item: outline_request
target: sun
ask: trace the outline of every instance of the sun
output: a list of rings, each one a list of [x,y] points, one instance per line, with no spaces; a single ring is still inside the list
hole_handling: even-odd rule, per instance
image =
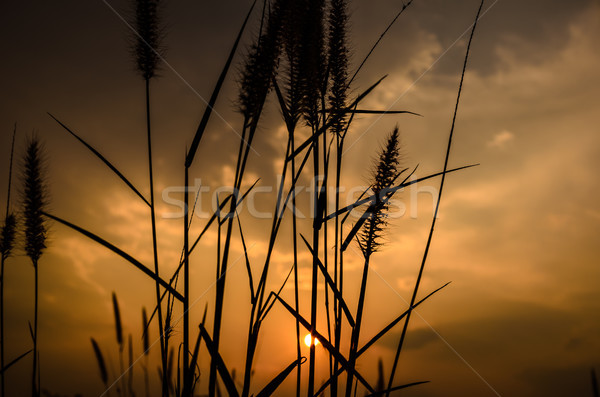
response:
[[[306,346],[310,347],[311,345],[311,335],[309,332],[304,338],[304,342]],[[320,343],[318,339],[314,338],[314,342],[315,346],[319,345]]]

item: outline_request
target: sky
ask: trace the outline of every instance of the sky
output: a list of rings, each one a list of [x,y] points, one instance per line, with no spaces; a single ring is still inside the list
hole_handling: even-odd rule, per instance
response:
[[[419,295],[452,282],[416,311],[400,361],[397,382],[431,381],[410,391],[413,396],[544,396],[591,395],[590,369],[600,370],[600,246],[600,187],[597,174],[600,164],[600,2],[591,0],[557,1],[486,0],[473,42],[456,124],[450,166],[480,164],[447,177],[438,221]],[[148,209],[118,179],[47,115],[51,112],[109,158],[145,195],[149,193],[145,146],[143,81],[137,76],[131,56],[130,7],[126,1],[29,1],[2,4],[0,44],[4,54],[0,76],[0,208],[5,208],[11,136],[16,122],[17,132],[13,210],[19,211],[20,161],[27,137],[35,133],[44,142],[50,202],[48,211],[95,232],[149,265],[152,260]],[[424,117],[403,115],[361,116],[354,122],[345,146],[342,184],[348,192],[368,184],[372,163],[387,134],[397,125],[401,133],[401,166],[418,167],[417,178],[441,170],[470,28],[480,2],[474,0],[414,0],[378,47],[351,88],[355,96],[385,74],[386,78],[366,101],[365,108],[415,111]],[[117,373],[118,354],[113,325],[111,292],[119,296],[125,331],[133,335],[136,356],[141,354],[141,308],[153,306],[153,283],[118,257],[58,224],[50,224],[49,248],[40,261],[40,346],[42,387],[60,395],[100,396],[103,391],[89,338],[96,338]],[[184,0],[165,3],[165,53],[159,77],[152,84],[158,234],[161,269],[171,273],[181,253],[181,229],[172,200],[183,183],[183,158],[250,1],[203,2]],[[407,307],[425,245],[440,179],[432,179],[400,193],[390,216],[385,245],[372,258],[362,339],[366,341]],[[232,184],[241,117],[236,111],[236,94],[242,51],[237,55],[190,173],[195,182],[209,188],[201,197],[198,213],[210,211],[214,190]],[[286,139],[274,97],[270,97],[249,161],[245,186],[260,178],[261,193],[254,196],[255,210],[263,212],[273,208],[272,189],[280,172]],[[30,348],[28,324],[33,315],[33,269],[20,247],[6,265],[5,282],[7,361]],[[240,241],[236,234],[225,306],[223,358],[240,373],[248,315],[248,284]],[[261,338],[255,366],[254,392],[295,358],[294,320],[279,306],[270,313]],[[400,0],[350,1],[352,66],[356,67],[402,4]],[[192,258],[193,323],[199,321],[206,304],[212,314],[216,230],[211,229]],[[264,260],[269,222],[248,211],[242,215],[252,268],[257,272]],[[400,330],[395,328],[358,365],[375,383],[375,361],[381,356],[388,375]],[[276,245],[269,288],[279,287],[291,266],[290,241],[285,237]],[[358,248],[351,246],[346,256],[347,266],[348,303],[355,308],[362,263]],[[9,396],[28,392],[29,357],[10,368]],[[303,313],[308,313],[311,256],[304,251],[299,269]],[[258,30],[258,9],[243,42],[246,49]],[[317,381],[325,376],[325,352],[318,350]],[[198,233],[207,220],[197,216],[191,234]],[[136,382],[142,381],[143,358],[134,368]],[[281,295],[292,303],[293,289],[286,287]],[[294,382],[285,382],[280,395],[287,395]],[[207,355],[201,359],[202,374],[207,374]]]

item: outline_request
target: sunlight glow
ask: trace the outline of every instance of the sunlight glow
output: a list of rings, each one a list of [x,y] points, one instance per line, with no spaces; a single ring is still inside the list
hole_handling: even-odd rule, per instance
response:
[[[304,342],[306,346],[310,347],[311,345],[311,335],[309,332],[304,338]],[[320,343],[318,339],[314,339],[314,342],[315,346],[319,345]]]

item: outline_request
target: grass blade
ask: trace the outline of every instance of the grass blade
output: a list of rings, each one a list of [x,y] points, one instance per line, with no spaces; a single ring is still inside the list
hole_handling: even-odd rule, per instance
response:
[[[347,366],[348,362],[344,356],[322,335],[315,330],[314,329],[313,335],[321,344],[325,348],[333,355],[335,356],[342,365]],[[274,297],[296,318],[305,329],[309,331],[312,329],[311,324],[298,313],[288,304],[284,300],[278,296]],[[358,380],[366,387],[369,392],[374,393],[375,391],[373,388],[355,368],[352,368],[351,370]],[[318,391],[315,395],[319,395]]]
[[[357,97],[348,107],[348,109],[352,109],[356,106],[378,86],[387,76],[388,75],[385,75],[382,77]]]
[[[365,222],[370,221],[370,218],[376,214],[380,207],[386,205],[386,204],[396,191],[391,188],[391,187],[395,182],[397,178],[407,170],[407,167],[397,173],[389,182],[391,186],[382,188],[381,190],[372,195],[372,203],[363,214],[353,227],[351,231],[347,236],[341,247],[341,251],[345,251],[352,240],[357,234]],[[416,166],[415,169],[406,177],[400,185],[404,184],[412,175],[416,170]],[[371,189],[375,189],[375,185],[371,185]]]
[[[22,354],[0,369],[0,373],[4,373],[7,370],[13,365],[23,358],[28,354],[32,352],[32,349],[31,349],[26,352]]]
[[[189,250],[190,256],[193,250],[194,250],[201,239],[216,219],[218,214],[223,208],[228,201],[234,196],[228,195],[224,201],[220,203],[217,210],[213,214]],[[183,250],[181,255],[179,265],[170,280],[168,285],[172,285],[177,278],[184,264],[184,255]],[[237,205],[239,205],[246,197],[261,179],[259,177],[250,187],[239,200]],[[157,311],[158,306],[155,306],[149,321],[152,321]],[[162,302],[166,295],[166,291],[162,293],[161,302]]]
[[[289,110],[285,102],[285,100],[277,82],[274,78],[273,85],[281,111],[287,126],[288,126],[288,131],[293,124],[293,122]]]
[[[373,344],[383,336],[408,314],[409,310],[407,310],[404,312],[389,324],[367,342],[362,348],[357,351],[357,358],[369,349]],[[413,305],[413,310],[430,297],[436,293],[450,284],[450,281],[430,293],[422,299]]]
[[[68,132],[79,141],[87,148],[97,157],[110,169],[139,197],[149,206],[151,205],[147,200],[121,172],[100,153],[94,148],[59,120],[55,116],[50,113],[47,114],[52,118]]]
[[[322,263],[319,258],[318,263],[319,267],[327,283],[333,292],[335,297],[338,299],[344,312],[351,327],[355,327],[355,322],[353,317],[342,296],[328,272]],[[302,234],[299,234],[312,255],[314,252],[312,248],[308,242]]]
[[[485,0],[481,0],[472,28],[469,40],[467,46],[454,110],[451,127],[449,133],[439,191],[428,236],[423,255],[410,303],[409,310],[405,321],[396,352],[388,384],[388,389],[390,389],[393,383],[398,360],[402,349],[411,315],[411,309],[414,305],[417,296],[432,240],[437,219],[444,187],[452,145],[455,127],[462,91],[467,66],[471,47],[476,29]],[[389,392],[387,392],[385,397],[389,396]]]
[[[169,285],[166,281],[159,277],[140,262],[128,254],[117,247],[98,236],[80,227],[58,217],[45,212],[43,212],[43,215],[72,229],[80,233],[110,250],[123,258],[154,280],[159,282],[161,286],[167,290],[180,301],[183,301],[183,296]]]
[[[199,325],[200,333],[206,344],[209,352],[212,358],[216,363],[216,368],[218,372],[221,377],[230,397],[239,397],[239,394],[235,386],[235,384],[220,354],[216,350],[212,340],[210,337],[203,324],[202,323]]]
[[[227,202],[234,196],[228,195],[224,201],[220,205],[217,211],[215,211],[198,237],[195,241],[190,248],[189,253],[191,254],[194,249],[197,245],[202,237],[215,220],[217,216],[217,212],[221,211],[224,207]],[[236,207],[240,205],[247,196],[253,189],[260,180],[260,177],[250,186],[240,199],[236,205]],[[181,263],[180,266],[181,268]]]
[[[306,357],[302,357],[299,360],[295,360],[287,367],[281,372],[255,396],[257,397],[270,397],[287,377],[299,364],[303,364],[306,360]]]
[[[286,160],[290,161],[292,157],[296,157],[300,153],[323,133],[329,129],[332,124],[331,120],[319,128],[319,129],[300,145],[296,148],[294,152]],[[349,109],[353,108],[368,95],[388,76],[386,75],[381,78],[375,83],[357,97],[354,101],[348,108]]]
[[[480,165],[478,163],[469,165],[443,171],[410,181],[401,183],[401,184],[387,190],[386,193],[390,194],[404,188],[435,177],[473,167]],[[324,220],[325,221],[332,219],[340,215],[353,209],[369,202],[374,201],[375,197],[376,196],[372,195],[366,198],[361,199],[325,217]]]
[[[199,351],[201,343],[202,338],[201,333],[199,333],[197,338],[192,356],[192,358],[190,362],[190,370],[193,374],[193,372],[196,367],[198,361]],[[205,324],[206,318],[208,305],[205,305],[204,313],[203,315],[202,322],[200,323]],[[193,386],[191,390],[193,393]]]
[[[408,114],[423,117],[421,114],[410,111],[403,111],[381,110],[357,109],[345,108],[347,109],[342,109],[335,111],[331,109],[327,109],[327,112],[331,113],[336,112],[334,113],[349,114],[388,114]]]
[[[227,202],[234,196],[228,195],[224,201],[220,203],[217,210],[213,214],[189,250],[190,255],[200,241],[204,234],[205,234],[217,217],[217,215],[224,207]],[[175,271],[169,282],[169,284],[171,287],[173,283],[177,278],[184,264],[184,251],[182,251],[178,267]],[[260,180],[260,177],[251,185],[240,199],[237,205],[239,205],[247,196]],[[150,317],[149,321],[151,322],[157,312],[158,304],[154,309]],[[161,303],[164,299],[168,291],[164,291],[160,299]]]
[[[10,154],[9,169],[8,184],[7,193],[6,218],[8,218],[10,211],[10,205],[12,182],[12,175],[14,155],[15,142],[17,130],[17,124],[15,123],[13,132],[12,137],[11,149]]]
[[[254,286],[252,272],[248,255],[248,251],[246,245],[239,215],[237,217],[236,215],[239,230],[242,244],[245,258],[245,262],[249,280],[249,284],[251,297],[251,303],[255,303],[256,297],[254,291]]]
[[[403,389],[410,387],[427,383],[429,383],[429,381],[420,381],[418,382],[414,382],[398,386],[385,390],[376,392],[371,394],[367,394],[365,397],[373,397],[378,396],[378,397],[382,396],[387,393],[398,390]]]
[[[375,343],[383,336],[388,332],[399,322],[407,316],[408,309],[399,316],[368,341],[356,354],[357,359],[371,347]],[[314,395],[317,396],[324,392],[324,391],[331,383],[335,379],[340,375],[347,369],[346,365],[342,365],[320,388]],[[449,282],[442,286],[437,289],[433,291],[414,305],[413,309],[417,307],[426,300],[434,294],[447,286],[451,283]]]
[[[357,69],[349,81],[348,86],[352,83],[360,71],[371,55],[385,35],[404,11],[414,0],[410,0],[407,4],[403,4],[403,6],[401,9],[392,20],[380,36],[376,41]]]
[[[208,103],[189,150],[185,165],[188,169],[191,165],[203,134],[212,113],[216,101],[230,66],[244,30],[251,13],[256,3],[256,0],[254,1],[243,23],[225,64],[222,70]]]

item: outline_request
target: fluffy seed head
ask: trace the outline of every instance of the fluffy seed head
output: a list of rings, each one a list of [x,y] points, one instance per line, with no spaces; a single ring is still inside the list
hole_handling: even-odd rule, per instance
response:
[[[300,52],[302,37],[303,24],[307,7],[307,0],[291,1],[284,18],[282,37],[285,57],[285,75],[283,79],[289,112],[293,125],[296,125],[300,117],[302,88],[301,90],[300,65]]]
[[[11,256],[15,241],[16,227],[16,218],[14,214],[9,214],[5,220],[5,222],[0,232],[0,248],[2,259],[6,260],[7,258]]]
[[[331,111],[332,132],[339,135],[343,132],[345,125],[345,114],[339,112],[346,107],[346,103],[348,83],[348,59],[349,53],[346,42],[347,38],[347,25],[348,21],[347,12],[347,0],[332,0],[329,15],[328,52],[329,50],[329,73],[331,88],[330,87],[329,104]]]
[[[272,87],[273,80],[276,76],[281,50],[281,37],[283,18],[289,0],[275,0],[269,13],[267,22],[265,32],[260,34],[256,43],[252,45],[246,58],[240,79],[239,105],[241,112],[248,121],[255,121],[259,115],[267,95]]]
[[[388,202],[383,200],[390,195],[385,191],[391,187],[394,181],[397,176],[399,163],[399,132],[397,126],[389,136],[384,147],[383,147],[373,172],[373,177],[372,190],[376,199],[373,211],[369,215],[362,228],[359,235],[359,242],[364,254],[369,255],[376,250],[381,244],[381,240],[384,229],[387,224],[387,219]]]
[[[134,27],[136,31],[134,38],[135,42],[134,49],[134,53],[137,70],[144,79],[148,80],[155,76],[160,59],[160,55],[163,51],[161,45],[162,37],[159,16],[159,0],[135,0],[135,18]]]
[[[300,62],[300,67],[299,74],[301,81],[301,86],[303,91],[302,100],[302,108],[306,122],[311,126],[316,126],[319,116],[320,102],[321,94],[324,90],[325,68],[325,63],[326,55],[324,49],[324,42],[323,38],[324,34],[323,20],[324,12],[324,0],[307,0],[307,9],[304,20],[302,24],[302,37],[299,50]]]
[[[47,230],[43,213],[47,204],[47,195],[43,172],[43,158],[41,145],[37,138],[33,137],[30,141],[27,147],[24,161],[23,182],[24,180],[23,203],[23,216],[25,228],[25,250],[35,267],[46,246]]]

